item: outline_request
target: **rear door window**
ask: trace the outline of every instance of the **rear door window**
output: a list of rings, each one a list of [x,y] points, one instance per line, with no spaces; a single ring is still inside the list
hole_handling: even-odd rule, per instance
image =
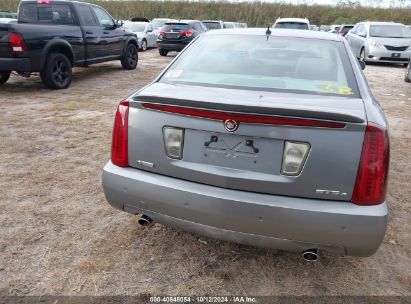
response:
[[[25,23],[37,23],[54,24],[69,25],[76,24],[76,20],[74,15],[69,4],[51,4],[51,5],[31,3],[22,3],[19,9],[19,21]]]
[[[79,5],[78,7],[78,11],[80,19],[82,24],[86,26],[97,26],[97,22],[94,17],[93,13],[90,7],[85,5]]]

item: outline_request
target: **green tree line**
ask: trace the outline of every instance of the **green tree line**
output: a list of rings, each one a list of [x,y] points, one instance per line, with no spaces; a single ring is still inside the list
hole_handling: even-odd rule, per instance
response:
[[[411,8],[379,8],[355,6],[355,7],[345,5],[333,6],[308,5],[302,4],[298,5],[294,5],[282,3],[248,2],[206,1],[150,1],[128,0],[124,1],[100,0],[88,0],[105,8],[117,19],[128,19],[132,17],[145,17],[150,19],[158,17],[164,17],[180,19],[197,19],[201,20],[212,19],[231,21],[246,22],[249,27],[259,26],[264,27],[271,24],[279,17],[295,17],[308,18],[312,24],[331,24],[354,23],[365,20],[378,21],[394,21],[406,24],[411,24]],[[19,0],[0,0],[0,11],[4,10],[9,11],[17,11]]]

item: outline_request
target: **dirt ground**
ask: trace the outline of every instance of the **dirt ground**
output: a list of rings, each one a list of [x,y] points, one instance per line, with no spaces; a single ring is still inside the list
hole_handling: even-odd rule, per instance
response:
[[[342,257],[326,254],[316,263],[304,262],[299,254],[254,248],[208,239],[157,224],[148,230],[137,225],[137,217],[112,209],[105,200],[101,185],[101,170],[109,158],[113,118],[117,104],[135,90],[149,83],[172,58],[161,58],[155,49],[141,54],[137,71],[125,71],[115,62],[75,70],[73,83],[69,89],[57,92],[45,89],[37,77],[26,79],[14,76],[0,91],[0,292],[11,295],[134,295],[138,294],[167,295],[411,295],[411,132],[411,85],[403,81],[404,67],[372,64],[366,68],[366,74],[373,92],[385,110],[391,127],[391,160],[389,198],[391,213],[387,234],[381,247],[376,254],[368,258]]]

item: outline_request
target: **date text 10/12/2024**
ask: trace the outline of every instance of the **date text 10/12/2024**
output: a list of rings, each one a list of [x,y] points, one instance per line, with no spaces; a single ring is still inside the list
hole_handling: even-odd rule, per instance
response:
[[[255,297],[241,296],[233,296],[229,297],[223,296],[198,296],[194,297],[186,296],[159,296],[155,297],[155,296],[149,298],[150,303],[259,303]]]

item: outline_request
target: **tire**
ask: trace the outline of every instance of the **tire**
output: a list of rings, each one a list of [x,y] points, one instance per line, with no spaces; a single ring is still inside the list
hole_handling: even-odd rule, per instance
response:
[[[365,50],[363,47],[360,52],[360,56],[359,60],[366,62],[365,57]]]
[[[6,83],[10,77],[11,72],[9,71],[4,71],[0,72],[0,85],[2,85]]]
[[[133,70],[137,67],[138,59],[138,50],[137,46],[131,43],[129,44],[128,44],[125,51],[125,55],[122,57],[121,62],[123,69],[128,70]]]
[[[159,49],[159,54],[162,56],[167,56],[168,52],[167,50],[163,49]]]
[[[72,67],[70,62],[67,57],[63,54],[59,53],[52,53],[47,56],[45,65],[43,69],[40,74],[43,83],[47,88],[59,90],[68,88],[71,83],[72,79]]]
[[[141,51],[143,52],[147,50],[147,41],[144,39],[143,38],[140,50]]]
[[[405,82],[410,82],[411,84],[411,60],[410,60],[407,66],[404,78]]]

